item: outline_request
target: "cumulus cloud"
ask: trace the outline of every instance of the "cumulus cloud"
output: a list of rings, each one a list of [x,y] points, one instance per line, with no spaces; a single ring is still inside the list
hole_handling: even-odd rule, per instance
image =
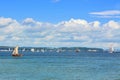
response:
[[[60,31],[63,32],[81,32],[79,31],[83,32],[85,29],[85,31],[89,31],[90,29],[90,27],[88,27],[88,22],[86,20],[78,19],[74,20],[76,19],[71,19],[68,21],[63,21],[58,24],[59,28],[60,26]]]
[[[67,21],[63,21],[55,24],[36,21],[35,20],[31,18],[27,18],[21,22],[19,22],[11,18],[5,18],[1,17],[0,20],[0,25],[2,25],[2,27],[0,29],[0,44],[3,45],[8,45],[12,46],[16,45],[25,46],[44,46],[51,47],[49,46],[56,47],[66,46],[69,47],[75,46],[86,47],[105,47],[110,44],[112,43],[113,44],[117,47],[120,47],[120,36],[119,38],[120,32],[120,22],[117,22],[112,20],[107,22],[108,23],[101,24],[101,22],[97,21],[89,22],[85,20],[81,19],[71,19]]]
[[[0,41],[3,41],[5,38],[5,36],[0,36]]]
[[[90,12],[89,14],[96,16],[94,17],[107,18],[120,18],[120,10],[106,10],[108,11],[95,12]]]
[[[13,22],[15,21],[10,18],[6,18],[0,17],[0,28],[5,27]]]

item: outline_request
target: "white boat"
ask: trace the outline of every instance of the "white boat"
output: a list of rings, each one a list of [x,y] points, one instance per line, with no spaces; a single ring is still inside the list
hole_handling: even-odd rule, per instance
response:
[[[58,53],[62,52],[62,49],[57,49],[56,53],[57,52]]]
[[[9,51],[11,51],[10,47],[8,50]]]
[[[25,48],[21,50],[24,52],[25,50]]]
[[[114,48],[112,46],[111,48],[110,46],[109,53],[113,53],[114,52]]]
[[[18,46],[16,46],[13,51],[12,54],[12,56],[22,56],[22,54],[19,54],[18,51]]]
[[[41,49],[41,52],[44,53],[46,51],[43,49]]]
[[[35,52],[35,49],[33,48],[31,48],[31,52]]]

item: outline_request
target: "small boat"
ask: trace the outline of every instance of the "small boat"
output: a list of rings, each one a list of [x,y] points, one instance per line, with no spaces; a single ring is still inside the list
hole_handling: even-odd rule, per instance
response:
[[[62,49],[59,49],[55,52],[60,53],[62,52]]]
[[[31,52],[35,52],[35,49],[33,48],[31,48]]]
[[[76,49],[75,52],[80,52],[80,49]]]
[[[18,51],[18,46],[16,46],[13,51],[12,54],[12,56],[19,57],[23,55],[21,54],[19,54]]]
[[[112,47],[109,48],[109,53],[114,53],[114,48]]]

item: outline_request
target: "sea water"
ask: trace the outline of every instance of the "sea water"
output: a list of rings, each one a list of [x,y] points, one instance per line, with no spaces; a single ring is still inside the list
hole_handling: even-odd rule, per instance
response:
[[[114,54],[102,53],[77,53],[73,52],[57,53],[48,52],[44,53],[35,53],[27,52],[23,52],[24,56],[20,57],[13,57],[9,54],[11,54],[11,52],[0,52],[0,80],[120,80],[120,54],[118,53]]]

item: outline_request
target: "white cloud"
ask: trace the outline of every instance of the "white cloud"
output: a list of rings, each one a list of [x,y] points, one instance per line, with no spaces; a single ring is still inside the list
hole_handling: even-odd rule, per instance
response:
[[[84,42],[89,41],[90,38],[87,36],[73,36],[74,41],[75,40],[82,41]]]
[[[1,22],[0,23],[2,26],[0,29],[0,44],[3,45],[8,45],[15,46],[13,45],[28,46],[53,46],[51,47],[65,46],[69,47],[72,46],[97,47],[108,47],[111,43],[115,45],[116,47],[120,47],[120,36],[119,38],[120,32],[120,22],[117,22],[112,20],[104,24],[102,24],[98,21],[89,22],[85,20],[81,19],[71,19],[67,21],[63,21],[56,24],[47,23],[36,21],[31,18],[29,18],[25,19],[22,23],[10,18],[2,18],[4,17],[0,18]]]
[[[46,40],[51,41],[54,37],[55,36],[49,35],[45,37]]]
[[[99,15],[105,15],[103,16],[108,15],[120,15],[120,10],[111,10],[107,11],[97,12],[92,12],[88,14]]]
[[[116,22],[112,20],[108,22],[109,23],[104,24],[104,28],[105,28],[112,29],[110,28],[115,29],[120,29],[120,23],[118,22]]]
[[[88,22],[86,20],[78,19],[71,19],[68,21],[63,21],[58,24],[59,27],[60,25],[60,31],[63,32],[78,32],[89,31],[90,29],[90,27],[88,27]]]
[[[108,11],[95,12],[92,12],[88,13],[95,16],[93,17],[106,18],[120,18],[120,10],[106,10]]]
[[[13,36],[12,39],[13,40],[17,41],[21,39],[18,37]]]
[[[5,37],[6,36],[0,36],[0,41],[4,41]]]
[[[23,21],[26,23],[35,23],[35,21],[31,18],[27,18]]]
[[[3,27],[5,27],[11,23],[15,21],[10,18],[6,18],[0,17],[0,28]]]

